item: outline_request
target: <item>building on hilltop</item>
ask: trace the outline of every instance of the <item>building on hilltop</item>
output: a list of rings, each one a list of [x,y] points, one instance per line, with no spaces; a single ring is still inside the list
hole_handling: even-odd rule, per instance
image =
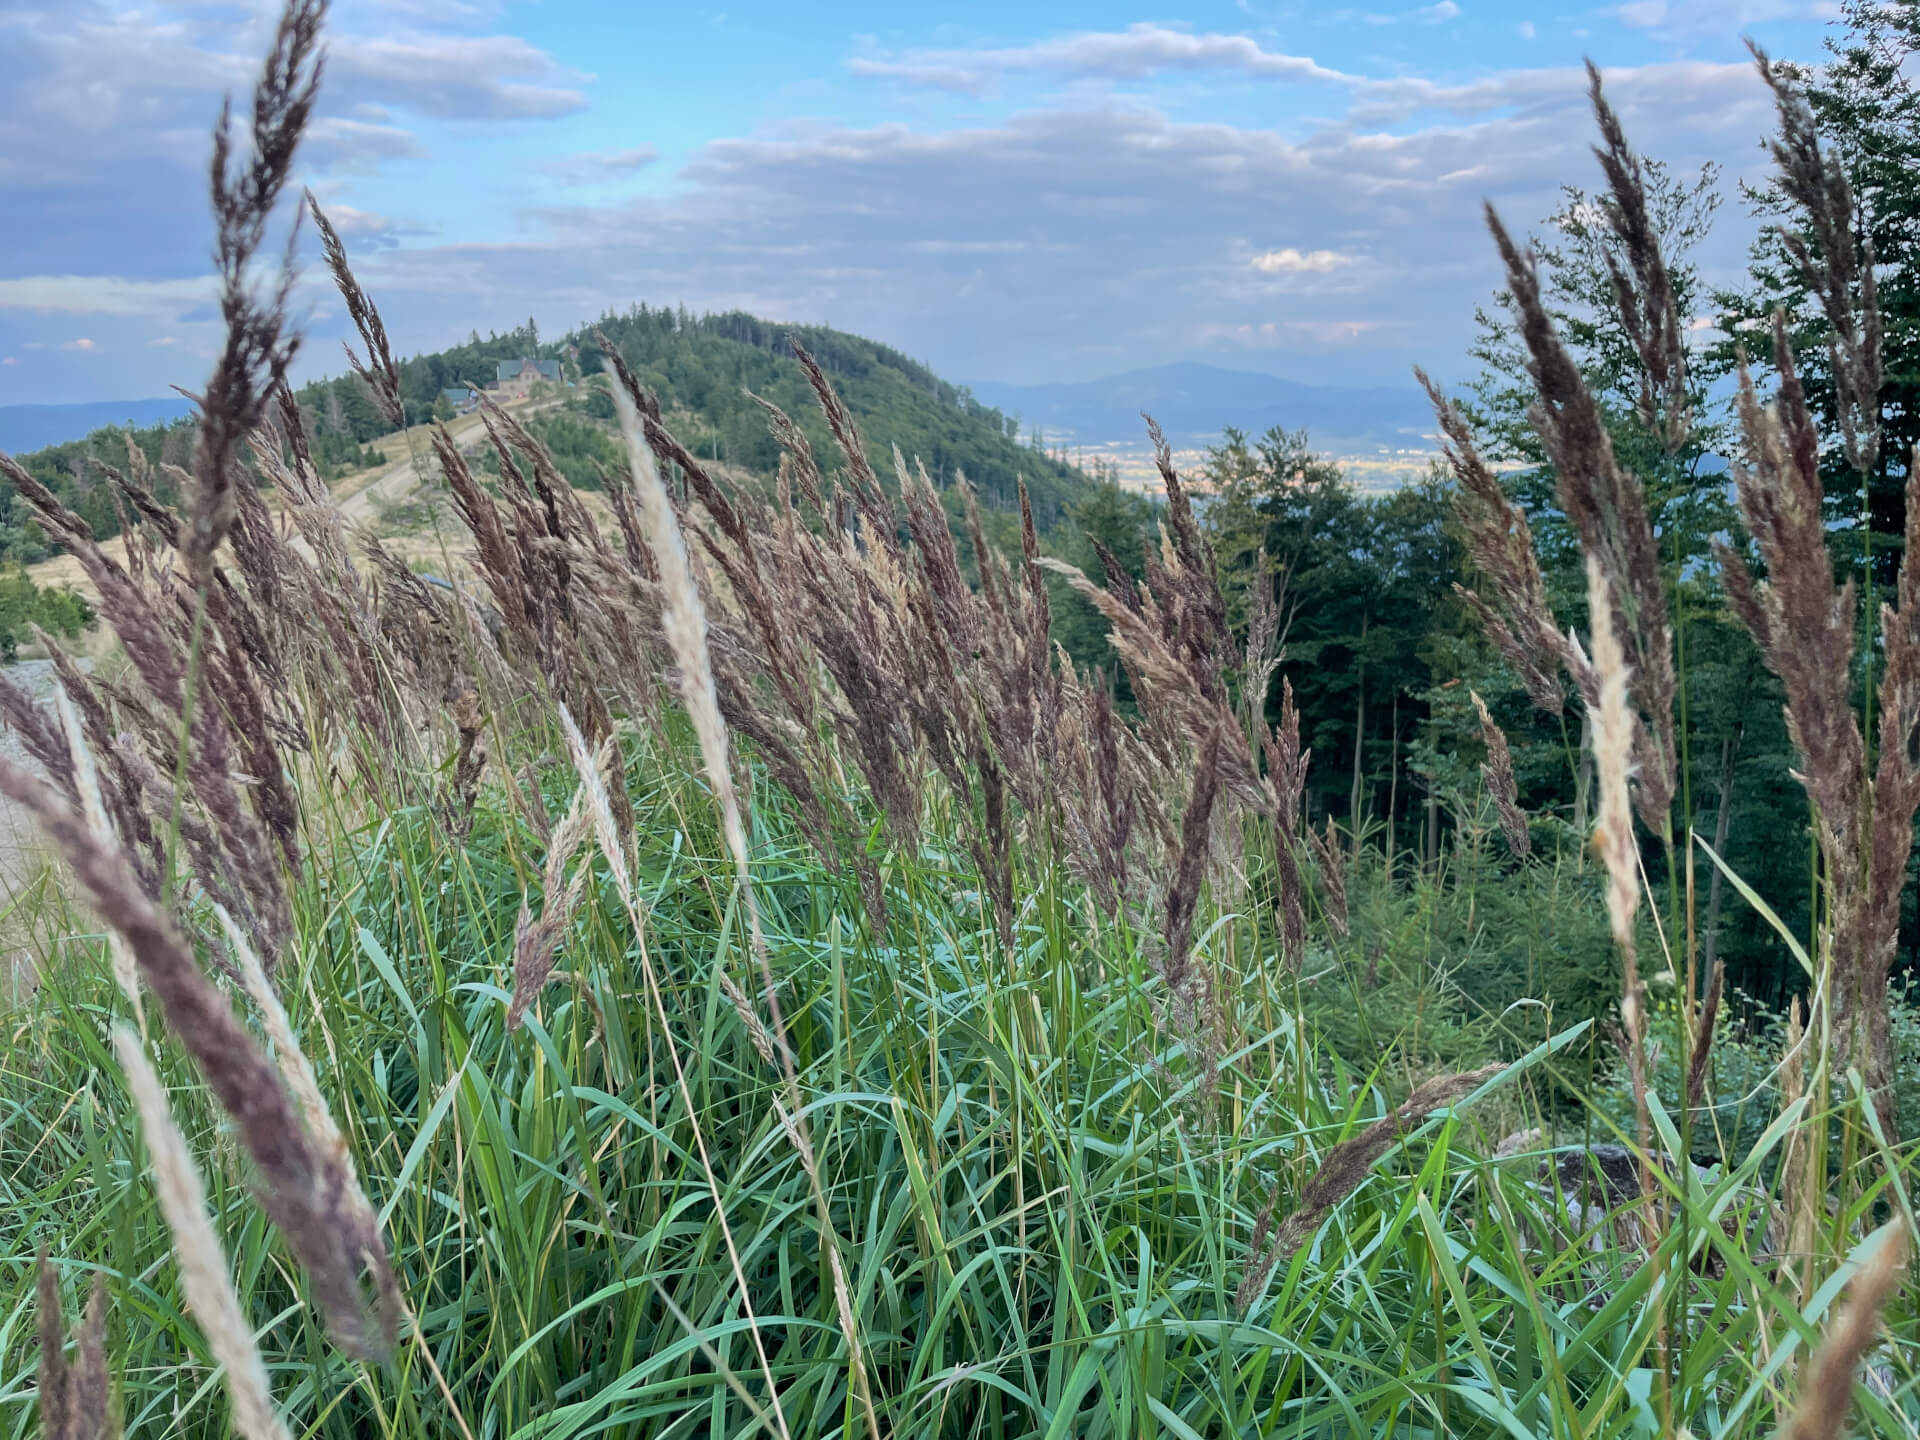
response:
[[[524,358],[498,362],[496,380],[487,388],[507,397],[524,397],[536,383],[542,380],[560,384],[562,377],[558,359],[536,359]]]
[[[464,414],[475,408],[479,402],[479,392],[470,386],[462,385],[444,389],[441,394],[456,414]]]

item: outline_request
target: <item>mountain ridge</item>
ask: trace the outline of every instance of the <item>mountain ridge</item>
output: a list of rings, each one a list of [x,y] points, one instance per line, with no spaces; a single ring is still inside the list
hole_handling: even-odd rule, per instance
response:
[[[1421,392],[1413,385],[1352,387],[1313,385],[1258,372],[1187,361],[1131,370],[1097,380],[1029,385],[982,381],[968,387],[977,401],[1017,418],[1025,430],[1039,429],[1048,444],[1138,447],[1146,443],[1144,413],[1154,416],[1175,446],[1214,442],[1229,425],[1256,436],[1273,426],[1307,430],[1316,450],[1432,449],[1432,411]]]

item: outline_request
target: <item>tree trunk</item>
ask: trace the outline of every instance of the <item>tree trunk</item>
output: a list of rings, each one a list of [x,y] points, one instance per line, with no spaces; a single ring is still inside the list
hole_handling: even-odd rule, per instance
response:
[[[1437,790],[1429,778],[1427,790],[1426,810],[1425,867],[1430,875],[1437,869],[1439,842],[1439,815]]]
[[[1398,770],[1398,706],[1399,692],[1396,687],[1393,703],[1390,748],[1390,769],[1389,798],[1387,810],[1386,864],[1387,880],[1391,882],[1396,833]],[[1359,844],[1359,832],[1356,826],[1352,835],[1354,858],[1358,860]]]
[[[1593,775],[1593,764],[1591,738],[1591,716],[1583,707],[1580,742],[1580,752],[1576,776],[1574,823],[1575,832],[1584,837],[1588,831]],[[1583,842],[1580,853],[1584,857],[1586,848]]]
[[[1714,830],[1713,847],[1715,854],[1724,858],[1730,823],[1732,787],[1734,782],[1739,741],[1743,730],[1743,723],[1737,723],[1733,732],[1723,740],[1718,806]],[[1717,959],[1719,918],[1721,912],[1723,872],[1715,864],[1710,880],[1703,950],[1705,974],[1711,976]]]
[[[1356,848],[1361,830],[1363,794],[1362,789],[1365,714],[1365,664],[1363,653],[1356,656],[1358,680],[1357,711],[1350,798],[1350,822]],[[1363,610],[1360,644],[1364,647],[1370,616]]]

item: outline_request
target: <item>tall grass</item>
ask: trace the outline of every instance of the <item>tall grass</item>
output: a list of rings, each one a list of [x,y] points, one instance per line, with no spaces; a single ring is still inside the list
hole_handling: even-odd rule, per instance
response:
[[[1838,1433],[1850,1403],[1878,1434],[1913,1431],[1912,1311],[1895,1278],[1914,1231],[1908,1152],[1890,1128],[1871,1027],[1836,1028],[1836,976],[1872,996],[1871,907],[1808,955],[1814,1009],[1778,1058],[1775,1112],[1705,1166],[1694,1058],[1716,1035],[1713,1007],[1690,981],[1664,1010],[1646,1004],[1636,824],[1672,858],[1672,649],[1645,514],[1550,326],[1531,326],[1542,412],[1593,567],[1591,643],[1562,635],[1545,608],[1529,538],[1452,410],[1442,414],[1495,600],[1482,606],[1540,704],[1563,704],[1563,675],[1593,713],[1628,1104],[1607,1103],[1586,1025],[1546,1033],[1484,1070],[1401,1075],[1387,1047],[1358,1067],[1308,1023],[1317,987],[1375,988],[1349,907],[1382,881],[1364,847],[1302,829],[1306,753],[1288,688],[1269,727],[1274,617],[1233,636],[1205,534],[1156,430],[1168,508],[1145,578],[1066,576],[1106,617],[1136,708],[1052,652],[1046,566],[1026,507],[1020,556],[994,550],[961,484],[957,533],[932,479],[898,454],[886,488],[825,373],[800,351],[840,455],[828,463],[769,405],[785,459],[769,492],[723,488],[678,441],[609,345],[630,462],[604,529],[511,412],[484,411],[500,483],[484,485],[444,429],[432,456],[462,524],[451,593],[425,584],[331,507],[285,393],[282,307],[242,288],[317,84],[319,4],[293,6],[256,97],[255,156],[216,167],[235,338],[215,378],[182,516],[124,475],[130,559],[115,563],[53,495],[0,456],[27,503],[86,568],[130,666],[117,678],[61,662],[67,724],[0,686],[35,769],[0,763],[0,787],[39,817],[70,884],[38,887],[10,916],[38,954],[43,984],[0,1038],[0,1425],[6,1432],[338,1436],[1376,1436]],[[1678,329],[1635,206],[1635,162],[1594,85],[1625,254],[1619,287],[1650,372],[1647,411],[1678,435]],[[354,365],[379,395],[397,372],[378,313],[323,221],[327,257],[367,351]],[[1492,743],[1488,770],[1521,883],[1545,872]],[[1741,480],[1752,518],[1800,472],[1790,445]],[[67,1362],[62,1291],[91,1283],[97,1300]],[[1657,1060],[1672,1041],[1686,1080],[1672,1101]],[[1524,308],[1529,262],[1501,236]]]

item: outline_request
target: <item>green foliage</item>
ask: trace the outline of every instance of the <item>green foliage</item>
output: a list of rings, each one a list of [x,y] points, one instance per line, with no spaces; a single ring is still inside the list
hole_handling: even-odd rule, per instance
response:
[[[1785,66],[1802,84],[1825,146],[1839,158],[1865,221],[1862,239],[1873,247],[1884,333],[1880,422],[1883,439],[1875,474],[1853,475],[1841,456],[1827,343],[1828,323],[1781,242],[1779,224],[1798,224],[1775,182],[1748,189],[1747,200],[1764,223],[1752,247],[1747,284],[1717,294],[1723,356],[1744,348],[1756,365],[1773,361],[1771,316],[1781,309],[1808,396],[1830,441],[1822,462],[1836,551],[1857,565],[1865,552],[1873,555],[1875,584],[1889,584],[1901,561],[1908,467],[1920,438],[1920,91],[1916,91],[1915,62],[1920,55],[1920,0],[1844,0],[1824,66]]]
[[[1503,1044],[1522,1062],[1451,1116],[1409,1118],[1375,1168],[1239,1306],[1259,1216],[1290,1211],[1336,1141],[1354,1136],[1473,1026],[1414,1016],[1422,1041],[1353,1065],[1298,1025],[1296,1000],[1327,1020],[1341,1008],[1312,996],[1360,986],[1377,1028],[1418,998],[1418,983],[1342,973],[1296,985],[1270,966],[1272,928],[1250,911],[1204,930],[1236,1021],[1211,1103],[1162,1028],[1146,936],[1089,920],[1079,889],[1043,867],[1029,870],[1016,950],[1002,952],[979,913],[963,843],[943,830],[887,868],[893,928],[870,935],[852,881],[819,868],[772,789],[754,804],[757,887],[847,1274],[882,1433],[893,1436],[1631,1435],[1654,1423],[1651,1343],[1669,1316],[1631,1250],[1550,1244],[1557,1202],[1535,1185],[1537,1158],[1489,1159],[1506,1129],[1539,1118],[1539,1097],[1585,1072],[1583,1033],[1531,1045],[1524,1021]],[[387,1233],[418,1329],[388,1366],[359,1366],[334,1350],[177,1045],[157,1047],[176,1113],[208,1178],[208,1200],[282,1409],[297,1434],[320,1437],[755,1435],[777,1396],[793,1435],[864,1434],[805,1180],[773,1113],[774,1084],[719,986],[722,971],[745,964],[742,918],[688,742],[642,739],[626,758],[647,931],[635,935],[592,856],[558,976],[523,1032],[504,1031],[507,956],[540,844],[514,811],[484,803],[461,839],[425,808],[348,821],[353,796],[333,793],[279,984]],[[225,1402],[180,1284],[103,1023],[123,1007],[101,946],[72,942],[0,1043],[8,1122],[0,1134],[0,1314],[31,1315],[33,1246],[54,1240],[73,1289],[103,1273],[126,1433],[165,1437],[226,1435]],[[1671,1412],[1699,1434],[1759,1436],[1779,1424],[1781,1394],[1752,1356],[1789,1347],[1811,1326],[1725,1237],[1708,1248],[1742,1260],[1692,1273],[1672,1354]],[[1463,871],[1446,886],[1470,933],[1510,923],[1480,908],[1513,882],[1540,944],[1596,911],[1584,880],[1532,871],[1483,886]],[[1438,880],[1390,895],[1381,876],[1362,903],[1392,947],[1379,975],[1446,962],[1464,922],[1437,916]],[[33,1433],[33,1326],[0,1331],[0,1429]],[[18,917],[40,941],[85,927],[44,889]],[[1764,1205],[1771,1141],[1728,1174],[1757,1191],[1729,1213]],[[646,999],[641,955],[668,979],[666,1032]],[[1890,1321],[1904,1357],[1916,1323],[1905,1300]],[[1904,1358],[1898,1400],[1865,1402],[1881,1420],[1909,1402]],[[690,1113],[670,1075],[670,1048],[686,1068]],[[1668,1275],[1686,1238],[1677,1225],[1662,1246]],[[1694,1236],[1719,1236],[1700,1195]],[[549,776],[548,807],[564,805],[567,782]],[[691,1137],[703,1136],[719,1204]]]
[[[195,427],[190,419],[152,427],[104,427],[85,438],[14,457],[30,473],[85,519],[99,538],[118,534],[121,521],[105,466],[124,470],[128,463],[128,446],[134,446],[155,468],[155,491],[164,501],[177,502],[179,489],[164,466],[183,468],[191,464]],[[53,552],[27,507],[10,484],[0,480],[0,564],[31,564],[48,557]]]
[[[1356,490],[1333,462],[1313,453],[1306,433],[1275,429],[1253,442],[1231,428],[1209,452],[1203,475],[1214,495],[1204,514],[1238,623],[1243,625],[1257,587],[1266,586],[1281,610],[1281,638],[1308,745],[1319,762],[1312,771],[1310,813],[1329,812],[1355,823],[1404,817],[1415,796],[1414,780],[1404,773],[1407,751],[1429,725],[1432,687],[1456,676],[1445,668],[1446,641],[1468,625],[1451,587],[1465,578],[1464,557],[1450,526],[1451,489],[1435,478],[1377,495]]]
[[[890,478],[895,447],[944,485],[963,474],[990,507],[1014,509],[1018,482],[1024,478],[1042,528],[1054,527],[1085,488],[1083,476],[1062,461],[1016,442],[1005,417],[887,346],[823,327],[778,324],[740,313],[695,317],[686,312],[638,306],[623,314],[608,314],[597,323],[665,408],[691,411],[700,421],[681,436],[691,451],[768,475],[778,463],[778,449],[767,429],[764,413],[746,391],[776,404],[802,426],[818,455],[832,454],[831,441],[803,372],[787,346],[797,340],[816,358],[860,423],[866,448],[878,474]],[[581,365],[589,374],[599,367],[597,346],[584,336],[578,343]]]
[[[72,639],[93,623],[94,613],[87,599],[69,586],[39,587],[18,566],[0,572],[0,660],[10,662],[16,658],[19,645],[30,637],[36,628],[56,637]]]

